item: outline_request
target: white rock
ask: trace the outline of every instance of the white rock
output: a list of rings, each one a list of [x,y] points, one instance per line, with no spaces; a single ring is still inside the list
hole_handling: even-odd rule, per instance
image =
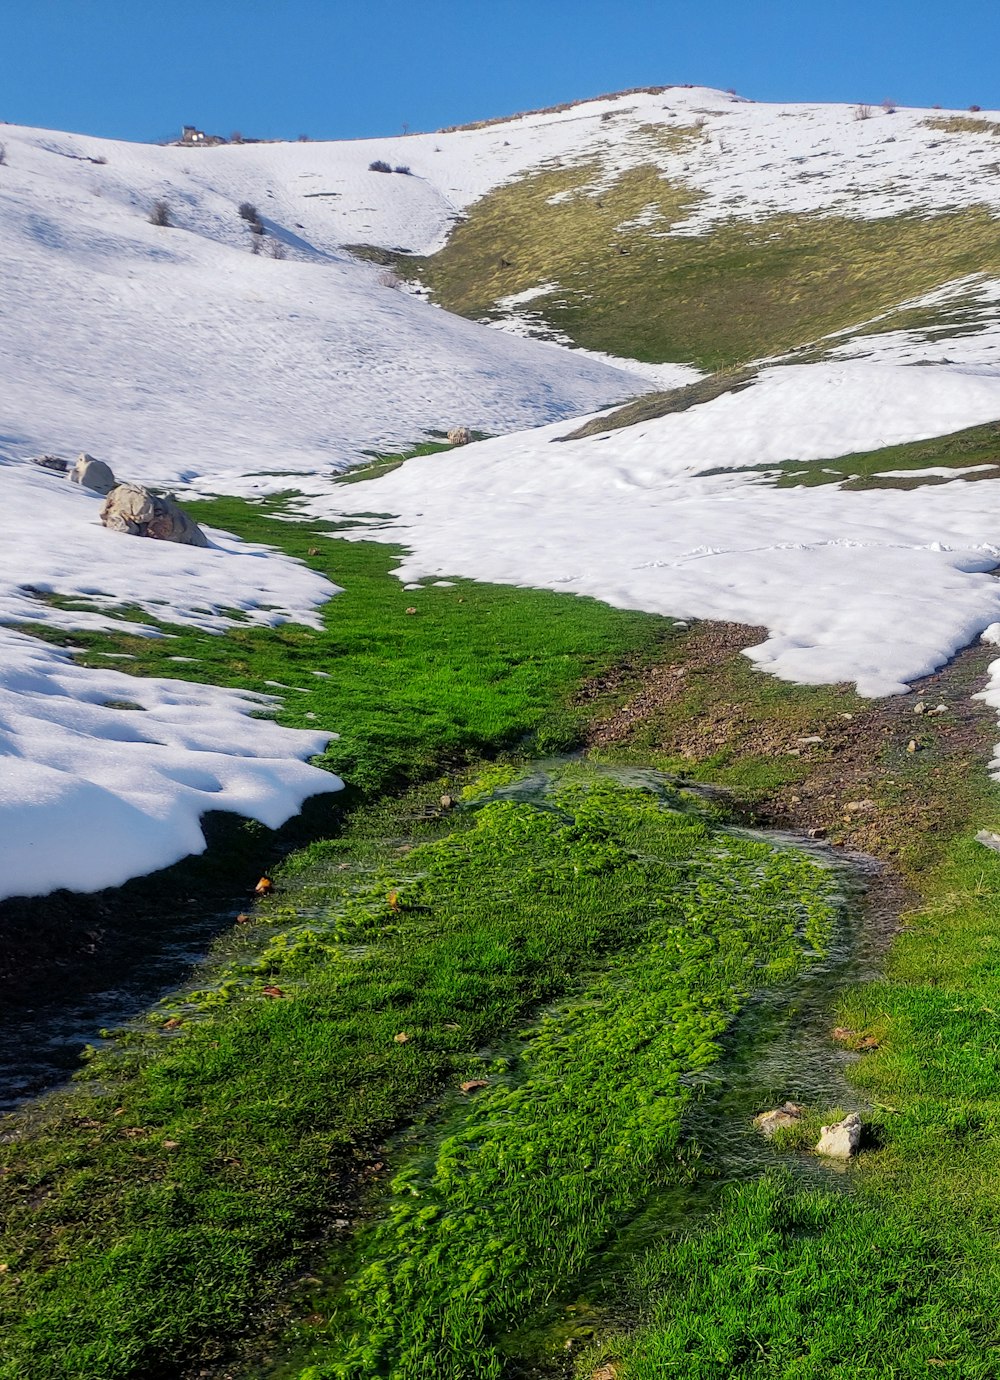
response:
[[[822,1126],[820,1139],[816,1147],[816,1152],[828,1157],[846,1160],[851,1158],[856,1154],[860,1144],[862,1129],[861,1115],[857,1112],[852,1112],[840,1121],[828,1126]]]
[[[69,473],[69,480],[101,494],[107,494],[116,486],[117,481],[110,467],[107,464],[81,452]]]

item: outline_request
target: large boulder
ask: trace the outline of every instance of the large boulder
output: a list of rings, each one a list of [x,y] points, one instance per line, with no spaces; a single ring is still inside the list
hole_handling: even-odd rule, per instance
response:
[[[81,453],[69,473],[70,480],[101,494],[108,494],[116,485],[117,481],[110,467],[105,463],[85,453]]]
[[[142,486],[127,483],[117,485],[108,495],[101,509],[101,522],[110,529],[131,535],[202,547],[207,547],[209,542],[197,524],[186,514],[172,497],[156,495]]]

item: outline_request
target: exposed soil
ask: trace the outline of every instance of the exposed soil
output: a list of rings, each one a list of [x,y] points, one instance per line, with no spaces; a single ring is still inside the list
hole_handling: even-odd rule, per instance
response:
[[[844,710],[824,710],[798,731],[780,716],[766,717],[748,679],[742,652],[764,640],[766,630],[746,625],[710,622],[695,624],[673,657],[643,672],[641,689],[591,728],[586,742],[591,749],[627,748],[634,740],[666,756],[702,763],[726,749],[738,758],[799,757],[804,770],[800,780],[742,804],[754,824],[826,839],[846,852],[866,854],[887,864],[872,880],[871,915],[888,940],[897,916],[915,899],[894,863],[919,839],[946,823],[949,803],[948,778],[983,769],[998,735],[994,714],[972,696],[986,684],[986,669],[996,651],[977,643],[963,650],[937,672],[914,683],[911,694],[861,701],[847,685],[839,688]],[[637,668],[622,667],[586,685],[578,698],[582,704],[626,687]],[[701,689],[699,712],[683,712],[694,685]]]

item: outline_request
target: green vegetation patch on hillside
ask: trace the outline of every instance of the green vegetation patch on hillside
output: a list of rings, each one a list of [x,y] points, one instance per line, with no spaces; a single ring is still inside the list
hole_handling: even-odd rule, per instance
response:
[[[422,1135],[425,1145],[404,1157],[376,1223],[354,1243],[355,1266],[345,1287],[314,1306],[333,1309],[304,1376],[434,1376],[438,1380],[500,1374],[499,1335],[548,1297],[563,1295],[615,1227],[666,1182],[676,1182],[691,1172],[678,1145],[681,1114],[694,1092],[691,1076],[719,1059],[721,1036],[750,991],[786,981],[826,949],[838,903],[839,880],[829,868],[801,852],[730,834],[652,775],[631,784],[592,767],[562,769],[544,788],[516,781],[479,807],[475,831],[457,838],[406,904],[431,904],[446,882],[461,908],[489,909],[495,898],[527,918],[554,906],[572,927],[588,931],[615,916],[616,948],[605,963],[571,977],[571,997],[553,1006],[510,1047],[482,1054],[467,1095]],[[510,858],[487,856],[481,871],[475,856],[500,824],[512,841]]]
[[[584,679],[623,657],[652,658],[673,633],[670,620],[555,593],[463,581],[407,591],[391,573],[401,553],[380,543],[338,540],[330,524],[281,520],[237,498],[185,505],[199,520],[286,551],[345,588],[322,609],[322,629],[287,624],[268,629],[250,625],[228,629],[223,636],[169,625],[160,639],[36,628],[39,635],[86,649],[82,662],[108,666],[107,654],[130,654],[135,660],[109,663],[135,674],[164,675],[280,695],[279,721],[292,727],[328,729],[339,734],[319,763],[343,775],[350,785],[370,796],[414,783],[451,766],[515,745],[534,733],[538,752],[563,749],[579,741],[583,715],[568,706],[574,690]],[[151,622],[135,611],[136,621]]]
[[[316,1228],[365,1189],[378,1140],[429,1097],[483,1069],[482,1050],[542,1001],[579,989],[589,998],[540,1028],[520,1088],[496,1089],[498,1117],[513,1113],[511,1144],[482,1117],[440,1153],[433,1191],[480,1202],[478,1224],[449,1237],[449,1213],[400,1206],[389,1228],[409,1251],[444,1230],[465,1289],[464,1337],[475,1340],[484,1322],[516,1312],[578,1263],[625,1203],[640,1195],[675,1142],[683,1074],[716,1058],[718,1037],[747,988],[785,977],[825,943],[836,898],[831,874],[804,858],[725,835],[688,801],[666,791],[577,777],[541,805],[488,796],[506,774],[492,772],[467,811],[429,811],[419,797],[363,816],[341,839],[315,845],[286,868],[275,897],[225,944],[195,990],[178,993],[92,1056],[87,1086],[49,1100],[31,1117],[6,1119],[0,1176],[0,1376],[100,1380],[157,1373],[237,1328],[248,1307],[286,1279]],[[382,1308],[363,1279],[358,1295],[376,1308],[364,1354],[423,1346],[420,1334],[446,1302],[455,1275],[426,1273],[447,1243],[397,1279]],[[511,1238],[504,1288],[490,1285],[495,1232],[518,1200],[525,1231]],[[558,1223],[562,1255],[544,1265],[533,1255],[537,1235]],[[594,1084],[585,1117],[583,1082],[588,1067]],[[586,1166],[569,1164],[588,1134]],[[413,1314],[407,1288],[427,1296]]]
[[[476,318],[494,316],[503,297],[554,284],[530,303],[530,311],[578,345],[644,361],[692,362],[713,371],[809,345],[958,278],[1000,267],[1000,226],[984,207],[928,217],[916,214],[869,220],[817,215],[776,215],[756,223],[733,220],[693,236],[668,233],[697,205],[697,192],[664,178],[656,166],[645,164],[608,180],[596,163],[578,167],[543,169],[497,188],[472,206],[438,255],[406,263],[445,308]]]
[[[773,475],[777,488],[812,487],[835,483],[848,490],[889,488],[909,489],[951,481],[947,475],[926,475],[919,471],[935,468],[962,470],[983,466],[968,475],[958,473],[952,478],[975,481],[1000,478],[1000,422],[991,422],[939,437],[816,461],[791,461],[747,467],[745,472]],[[731,471],[710,470],[707,474]],[[913,471],[912,476],[900,472]]]

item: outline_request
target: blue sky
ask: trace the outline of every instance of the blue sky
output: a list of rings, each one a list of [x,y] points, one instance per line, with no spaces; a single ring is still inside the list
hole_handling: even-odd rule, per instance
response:
[[[731,88],[759,100],[896,101],[905,105],[1000,107],[1000,0],[964,0],[934,6],[910,0],[533,0],[200,0],[0,0],[0,120],[141,140],[169,137],[186,121],[225,135],[344,138],[426,129],[641,85],[689,82]]]

